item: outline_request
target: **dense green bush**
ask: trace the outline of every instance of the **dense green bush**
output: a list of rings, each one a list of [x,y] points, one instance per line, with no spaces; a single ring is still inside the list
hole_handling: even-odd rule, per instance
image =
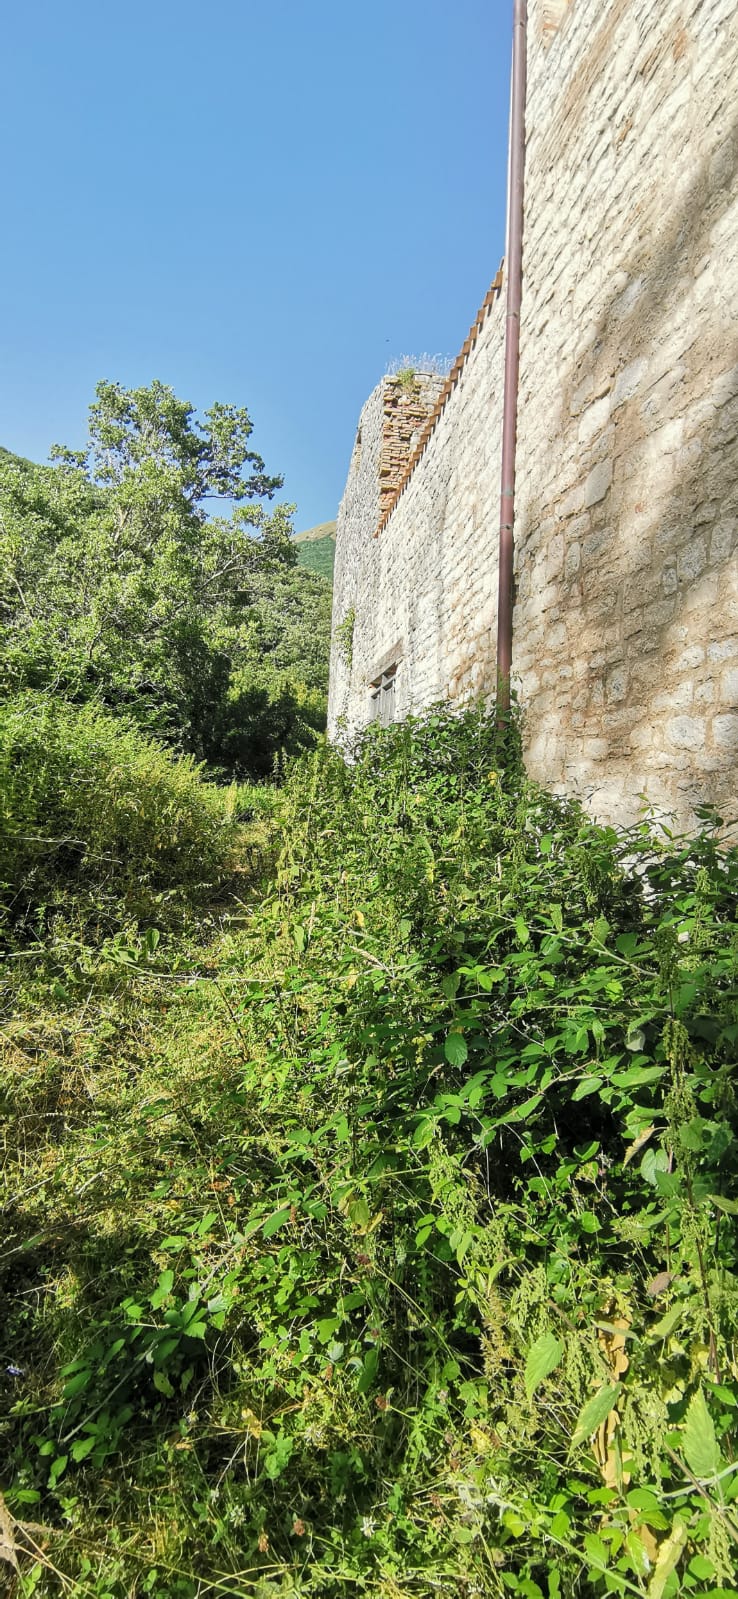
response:
[[[203,741],[203,752],[214,768],[239,779],[273,779],[281,777],[289,759],[320,742],[326,723],[327,696],[321,688],[309,687],[293,673],[273,669],[254,658],[250,664],[233,673],[231,684],[222,704],[215,708],[211,723]]]
[[[173,972],[142,974],[153,1034],[112,1050],[89,1038],[93,994],[57,1065],[17,1057],[18,1103],[43,1073],[54,1126],[26,1111],[9,1143],[6,1285],[23,1270],[2,1334],[2,1357],[18,1367],[0,1436],[11,1512],[50,1528],[40,1558],[24,1557],[28,1593],[193,1599],[206,1594],[413,1599],[434,1595],[600,1599],[609,1594],[720,1599],[736,1595],[738,1338],[735,1051],[738,1034],[738,858],[707,831],[692,840],[596,827],[578,808],[531,785],[483,715],[438,715],[361,740],[349,766],[327,749],[300,764],[279,800],[274,871],[206,956],[209,968],[172,1003]],[[75,1046],[83,1088],[69,1092]]]
[[[101,912],[107,907],[155,917],[184,895],[196,899],[221,880],[234,833],[221,797],[189,757],[179,757],[96,705],[78,707],[26,693],[0,704],[0,902],[6,923],[27,920],[81,900]]]

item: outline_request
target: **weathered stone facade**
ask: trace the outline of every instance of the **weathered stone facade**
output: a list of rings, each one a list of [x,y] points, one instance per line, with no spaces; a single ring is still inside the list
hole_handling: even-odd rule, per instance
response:
[[[528,769],[548,785],[582,795],[599,815],[623,821],[637,813],[641,794],[688,825],[698,804],[712,802],[730,817],[738,812],[738,31],[733,0],[601,0],[595,11],[582,0],[529,0],[529,80],[513,668],[525,718]],[[370,686],[387,664],[396,664],[395,711],[400,715],[447,696],[458,702],[494,687],[504,292],[489,296],[452,381],[437,400],[431,427],[398,495],[380,475],[386,379],[365,406],[337,531],[334,624],[355,611],[351,668],[336,649],[331,669],[330,728],[361,726],[371,715]]]

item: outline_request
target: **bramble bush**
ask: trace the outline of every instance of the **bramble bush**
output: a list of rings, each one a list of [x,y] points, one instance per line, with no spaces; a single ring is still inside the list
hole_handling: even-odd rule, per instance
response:
[[[482,713],[437,714],[360,739],[349,763],[322,750],[298,763],[279,799],[259,884],[186,968],[141,965],[134,1018],[129,980],[114,1049],[69,1012],[65,1061],[15,1068],[65,1079],[64,1128],[32,1123],[7,1146],[10,1305],[1,1353],[15,1371],[0,1440],[16,1537],[19,1593],[194,1596],[523,1595],[527,1599],[735,1595],[738,1528],[735,1051],[738,1034],[738,852],[721,846],[715,817],[691,840],[643,826],[620,834],[531,783]]]

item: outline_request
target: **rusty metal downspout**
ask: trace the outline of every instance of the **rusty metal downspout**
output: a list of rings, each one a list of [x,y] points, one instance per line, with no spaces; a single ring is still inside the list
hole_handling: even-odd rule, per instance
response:
[[[503,407],[497,640],[497,725],[506,722],[510,706],[510,681],[512,662],[515,488],[520,346],[520,312],[521,308],[525,149],[525,115],[527,76],[527,0],[514,0],[506,265],[507,297]]]

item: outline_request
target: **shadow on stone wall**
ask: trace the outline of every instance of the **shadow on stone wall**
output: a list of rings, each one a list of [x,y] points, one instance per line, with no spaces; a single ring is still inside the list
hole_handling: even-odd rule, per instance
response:
[[[546,615],[541,626],[541,694],[532,698],[531,721],[549,721],[546,739],[562,781],[601,796],[600,809],[608,810],[608,792],[627,784],[631,795],[646,786],[655,800],[683,813],[699,802],[735,803],[738,738],[735,667],[729,679],[730,635],[737,635],[735,552],[738,535],[738,340],[729,305],[735,263],[726,258],[726,279],[716,276],[710,238],[734,202],[738,169],[738,116],[656,236],[646,237],[614,277],[616,287],[579,357],[564,376],[554,439],[585,429],[577,473],[585,485],[585,506],[564,506],[572,490],[543,507],[530,505],[520,537],[521,564],[531,547],[532,574],[547,555],[542,520],[554,515],[566,541],[559,611],[566,635],[563,647],[548,648]],[[559,685],[562,658],[578,663],[570,686]],[[591,439],[586,439],[588,411],[595,425]],[[686,303],[697,295],[691,320]]]

